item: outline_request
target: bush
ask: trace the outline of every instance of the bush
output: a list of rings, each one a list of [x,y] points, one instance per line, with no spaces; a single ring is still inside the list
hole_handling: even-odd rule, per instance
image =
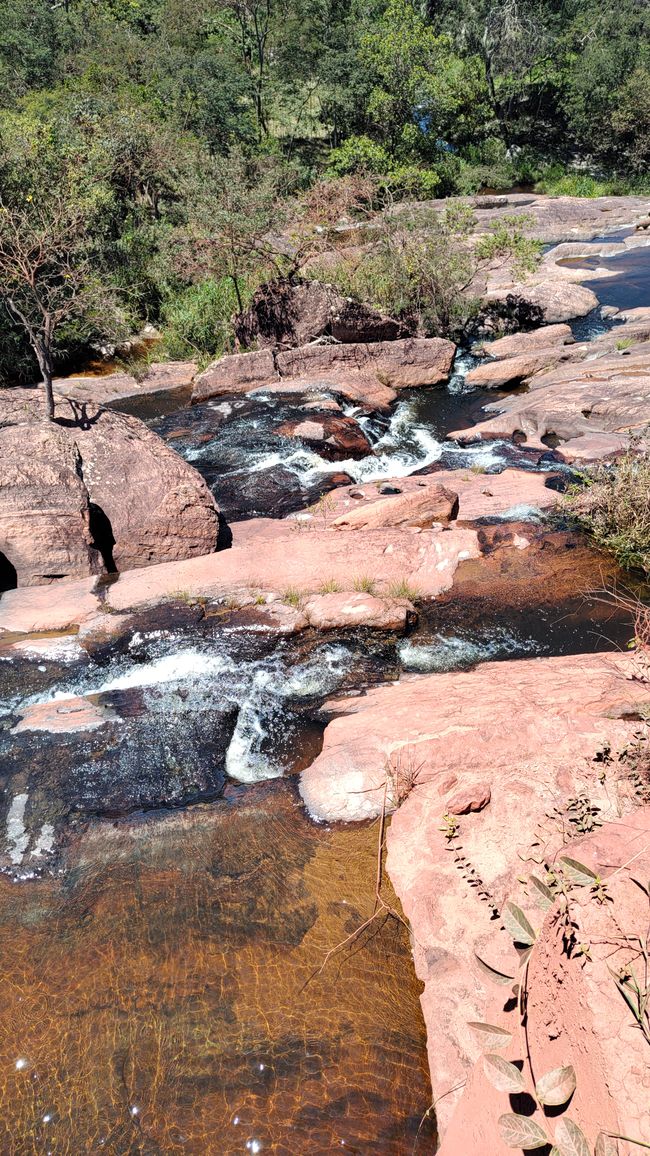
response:
[[[602,466],[583,476],[584,488],[570,492],[567,498],[568,506],[583,528],[589,532],[600,546],[612,553],[623,567],[642,570],[650,575],[650,450],[639,452],[631,451],[622,456],[614,466]]]
[[[553,196],[567,196],[591,198],[605,196],[644,195],[650,192],[650,179],[646,176],[631,177],[615,176],[605,179],[597,178],[592,174],[565,169],[562,165],[554,164],[543,169],[541,177],[535,184],[535,191]]]
[[[341,178],[357,175],[373,176],[377,178],[378,193],[387,192],[395,201],[406,198],[429,199],[437,195],[440,184],[440,178],[434,169],[425,168],[413,163],[399,163],[393,160],[385,148],[366,136],[352,136],[330,153],[327,171],[330,177]]]
[[[170,358],[192,358],[220,354],[233,348],[233,319],[238,307],[234,286],[229,278],[218,281],[208,280],[189,286],[177,294],[168,298],[162,309],[162,322],[163,344],[165,351]]]
[[[338,177],[342,177],[358,173],[371,173],[379,175],[386,174],[392,165],[388,152],[380,145],[367,136],[350,136],[341,146],[331,151],[328,160],[328,170],[331,175]]]

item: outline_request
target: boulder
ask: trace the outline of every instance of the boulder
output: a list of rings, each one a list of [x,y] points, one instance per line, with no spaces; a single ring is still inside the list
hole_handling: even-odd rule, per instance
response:
[[[4,555],[2,589],[15,585],[32,585],[49,583],[58,578],[70,578],[101,572],[102,564],[99,552],[94,548],[90,524],[89,496],[81,475],[81,457],[77,445],[68,438],[66,430],[40,422],[29,424],[22,422],[0,427],[0,457],[2,464],[0,483],[0,558]],[[18,418],[21,406],[17,391],[13,391]]]
[[[4,585],[38,585],[60,577],[72,578],[201,555],[216,550],[219,516],[214,500],[200,475],[136,418],[86,404],[57,399],[55,423],[43,422],[39,393],[29,390],[0,391],[0,439],[4,472],[0,488],[0,551],[17,579]]]
[[[331,593],[316,595],[308,599],[304,606],[304,612],[310,625],[318,630],[364,628],[403,632],[410,620],[415,620],[415,612],[411,603],[405,598],[380,598],[372,595],[360,593]]]
[[[268,349],[225,357],[213,363],[194,380],[192,403],[200,403],[220,394],[253,392],[262,389],[279,393],[300,394],[330,392],[373,409],[387,409],[394,400],[398,389],[438,384],[447,380],[453,364],[455,344],[442,338],[410,338],[402,340],[344,344],[320,341],[274,354]]]
[[[277,428],[276,433],[286,437],[296,438],[307,445],[328,460],[342,460],[350,458],[361,458],[373,452],[372,448],[365,434],[357,422],[351,417],[327,414],[315,414],[307,419],[285,422]]]
[[[298,280],[294,281],[278,280],[263,285],[257,290],[250,305],[236,320],[236,336],[243,346],[265,348],[301,346],[323,336],[331,336],[340,342],[368,342],[390,340],[405,336],[408,330],[395,319],[384,316],[369,306],[341,296],[332,285],[315,280],[308,281]]]
[[[494,389],[517,385],[536,373],[551,368],[570,355],[561,347],[552,346],[494,360],[489,359],[468,372],[465,382],[475,388]]]
[[[399,494],[383,496],[377,500],[358,505],[335,518],[331,525],[338,528],[359,529],[399,527],[413,527],[430,528],[438,523],[447,523],[455,518],[458,512],[458,494],[433,481],[431,484],[411,489]]]
[[[493,359],[498,359],[534,353],[541,349],[545,350],[552,347],[573,344],[575,340],[570,326],[566,324],[545,325],[532,331],[512,334],[489,342],[481,343],[481,352]]]
[[[582,285],[563,280],[545,280],[529,286],[525,285],[519,286],[516,291],[532,305],[541,309],[545,322],[549,324],[563,322],[585,316],[599,306],[598,298],[593,291]]]
[[[280,375],[290,377],[315,378],[321,375],[331,379],[347,379],[359,375],[374,378],[394,389],[438,384],[447,380],[452,367],[455,350],[453,342],[440,338],[410,338],[396,341],[353,344],[312,344],[298,349],[286,351],[278,355],[277,361]]]

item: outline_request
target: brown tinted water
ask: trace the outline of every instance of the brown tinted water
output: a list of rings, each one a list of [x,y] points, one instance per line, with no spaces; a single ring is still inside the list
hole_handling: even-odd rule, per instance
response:
[[[421,1153],[435,1150],[431,1131],[417,1129],[431,1099],[424,1032],[406,927],[393,917],[383,917],[320,970],[326,953],[366,919],[373,909],[377,827],[328,829],[309,824],[288,781],[279,780],[247,790],[233,788],[232,799],[170,815],[93,826],[69,853],[63,877],[20,886],[0,878],[0,921],[4,950],[0,990],[1,1152],[6,1154],[159,1153],[231,1154],[238,1153]]]

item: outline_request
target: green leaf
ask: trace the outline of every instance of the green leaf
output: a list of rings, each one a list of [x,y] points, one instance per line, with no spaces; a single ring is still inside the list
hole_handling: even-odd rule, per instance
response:
[[[507,1147],[518,1149],[532,1150],[544,1147],[548,1144],[548,1139],[542,1128],[534,1121],[528,1117],[512,1113],[506,1113],[499,1118],[498,1125],[503,1140]]]
[[[558,1106],[566,1103],[575,1090],[576,1086],[576,1075],[573,1066],[566,1066],[557,1068],[543,1075],[536,1084],[536,1097],[541,1103],[547,1106]]]
[[[555,900],[553,893],[547,885],[535,875],[531,875],[528,882],[531,890],[531,897],[538,907],[545,913],[554,906]]]
[[[501,1027],[481,1022],[476,1021],[467,1023],[474,1033],[481,1047],[486,1048],[502,1048],[507,1046],[512,1041],[512,1034]]]
[[[501,972],[494,968],[485,961],[475,952],[475,959],[481,971],[493,982],[500,985],[509,985],[514,981],[514,977]]]
[[[490,1082],[499,1092],[518,1093],[525,1090],[525,1080],[519,1068],[497,1055],[485,1054],[484,1059],[484,1068],[486,1076]]]
[[[578,886],[591,886],[597,878],[596,874],[588,867],[581,863],[571,858],[562,856],[559,860],[565,874],[571,883]]]
[[[610,1136],[605,1133],[601,1132],[597,1138],[594,1152],[594,1156],[618,1156],[619,1152],[618,1144],[615,1138]]]
[[[555,1143],[562,1156],[591,1156],[589,1145],[584,1134],[574,1121],[568,1118],[563,1118],[558,1122],[555,1132]]]
[[[509,901],[505,904],[502,914],[503,923],[506,929],[512,937],[515,943],[531,946],[535,943],[536,937],[536,933],[521,909],[513,903]]]

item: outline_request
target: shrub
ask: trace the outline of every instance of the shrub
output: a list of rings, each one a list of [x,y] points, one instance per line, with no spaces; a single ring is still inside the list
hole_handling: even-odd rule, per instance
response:
[[[237,302],[234,287],[230,278],[218,281],[206,280],[186,288],[166,301],[162,311],[163,346],[170,358],[183,358],[219,354],[231,348],[233,341],[233,318],[237,311]]]
[[[571,491],[566,498],[569,507],[580,523],[593,537],[598,544],[612,553],[623,567],[643,570],[650,575],[650,451],[638,452],[632,450],[620,458],[614,466],[603,466],[584,476],[585,488]]]
[[[367,136],[361,135],[350,137],[341,145],[331,151],[328,160],[328,170],[333,176],[342,177],[358,173],[373,173],[379,175],[386,174],[392,165],[388,152],[380,145]]]

